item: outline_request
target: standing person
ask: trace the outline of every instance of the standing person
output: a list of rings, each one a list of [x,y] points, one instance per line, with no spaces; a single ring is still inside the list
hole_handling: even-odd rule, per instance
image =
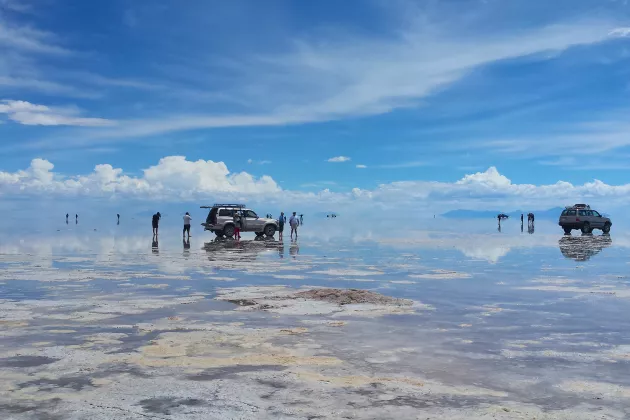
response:
[[[234,234],[234,238],[240,240],[240,232],[242,223],[242,218],[239,211],[235,209],[233,216],[233,220],[235,228]]]
[[[293,239],[293,235],[295,231],[295,236],[297,240],[298,235],[298,231],[299,220],[297,216],[296,217],[296,212],[293,212],[292,216],[290,217],[289,222],[291,229],[291,239]]]
[[[69,214],[66,214],[66,224],[68,224]]]
[[[75,224],[78,224],[78,214],[75,214]]]
[[[300,222],[300,225],[303,225],[303,214],[300,214],[299,218]]]
[[[186,234],[186,231],[188,234],[188,239],[190,239],[190,231],[191,225],[190,223],[192,219],[188,212],[187,211],[183,217],[184,223],[183,232],[183,236],[187,235]]]
[[[520,218],[521,222],[521,226],[522,224],[523,226],[524,216],[522,213]]]
[[[283,234],[284,226],[286,222],[286,217],[282,211],[281,213],[278,220],[278,224],[279,240],[282,241],[283,239]]]
[[[156,237],[157,239],[159,223],[161,216],[160,212],[158,212],[152,216],[152,221],[153,233],[154,237]]]
[[[119,225],[120,219],[120,214],[117,214],[117,221]]]

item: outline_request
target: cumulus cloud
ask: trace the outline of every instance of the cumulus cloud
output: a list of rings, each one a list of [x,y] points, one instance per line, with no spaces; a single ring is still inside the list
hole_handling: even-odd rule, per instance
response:
[[[269,176],[255,177],[246,172],[231,173],[225,163],[208,160],[189,161],[183,156],[168,156],[144,170],[142,176],[129,176],[121,169],[108,164],[97,165],[92,172],[86,175],[66,176],[54,171],[54,165],[45,159],[34,159],[28,168],[14,172],[0,172],[0,194],[7,198],[21,195],[86,197],[91,198],[134,199],[142,200],[205,201],[210,198],[245,200],[267,205],[297,205],[317,209],[327,209],[333,204],[337,210],[370,211],[407,205],[419,211],[430,210],[431,214],[454,209],[517,209],[526,206],[538,208],[584,202],[596,205],[601,203],[607,208],[625,206],[630,202],[630,184],[610,185],[598,180],[579,185],[561,181],[549,185],[515,184],[493,167],[484,172],[466,175],[454,182],[406,181],[384,184],[372,189],[353,188],[349,191],[337,192],[326,189],[316,192],[283,189]]]
[[[81,195],[91,197],[110,197],[118,195],[132,198],[155,199],[191,199],[205,196],[209,194],[222,194],[232,197],[240,194],[254,196],[260,194],[274,194],[282,191],[273,179],[267,176],[256,178],[247,173],[231,173],[223,162],[216,162],[209,160],[188,161],[184,156],[169,156],[162,159],[155,165],[143,170],[143,177],[131,177],[124,174],[122,169],[106,164],[97,165],[89,175],[64,176],[53,171],[54,166],[51,162],[41,159],[34,159],[28,169],[15,172],[0,172],[0,194],[6,195],[47,193],[55,195]]]
[[[339,163],[346,162],[351,160],[351,158],[344,156],[336,156],[338,157],[333,157],[328,159],[328,162]]]
[[[26,101],[14,100],[2,100],[0,103],[0,114],[6,114],[9,119],[20,124],[25,125],[62,126],[73,126],[96,127],[109,126],[115,123],[110,120],[98,118],[86,118],[77,116],[78,110],[70,108],[52,108],[47,106],[34,104]]]

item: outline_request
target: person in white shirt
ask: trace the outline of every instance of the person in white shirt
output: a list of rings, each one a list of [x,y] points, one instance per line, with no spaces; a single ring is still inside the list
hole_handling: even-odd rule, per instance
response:
[[[188,212],[186,212],[186,213],[183,217],[184,222],[183,235],[184,236],[186,236],[186,233],[188,233],[188,238],[190,238],[191,234],[190,236],[191,221],[192,219]]]
[[[299,219],[296,215],[296,212],[293,212],[292,216],[290,217],[289,222],[291,229],[291,239],[293,239],[293,235],[295,231],[295,236],[296,240],[298,236],[298,231]]]

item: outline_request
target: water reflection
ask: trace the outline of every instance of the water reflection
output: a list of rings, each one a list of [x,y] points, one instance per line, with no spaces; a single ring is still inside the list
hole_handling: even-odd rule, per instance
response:
[[[584,234],[581,236],[563,236],[558,242],[560,250],[564,257],[570,259],[577,261],[587,261],[592,257],[600,253],[603,249],[612,246],[612,240],[610,235],[600,235]]]

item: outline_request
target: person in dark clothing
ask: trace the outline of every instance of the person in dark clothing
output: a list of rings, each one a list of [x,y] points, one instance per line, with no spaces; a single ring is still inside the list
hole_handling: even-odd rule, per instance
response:
[[[279,240],[282,241],[283,239],[283,235],[284,225],[286,222],[286,218],[283,212],[282,211],[278,220],[278,224]]]
[[[522,225],[524,220],[524,216],[522,213],[521,215],[521,219],[520,217],[521,221],[521,223]]]
[[[120,214],[117,214],[117,221],[119,225],[120,219]]]
[[[75,224],[78,224],[78,214],[75,214]]]
[[[303,225],[303,214],[301,214],[299,215],[300,225]]]
[[[152,220],[153,234],[156,238],[158,234],[158,231],[159,223],[161,216],[160,212],[158,212],[152,216]]]
[[[69,214],[66,214],[66,224],[68,224]]]

